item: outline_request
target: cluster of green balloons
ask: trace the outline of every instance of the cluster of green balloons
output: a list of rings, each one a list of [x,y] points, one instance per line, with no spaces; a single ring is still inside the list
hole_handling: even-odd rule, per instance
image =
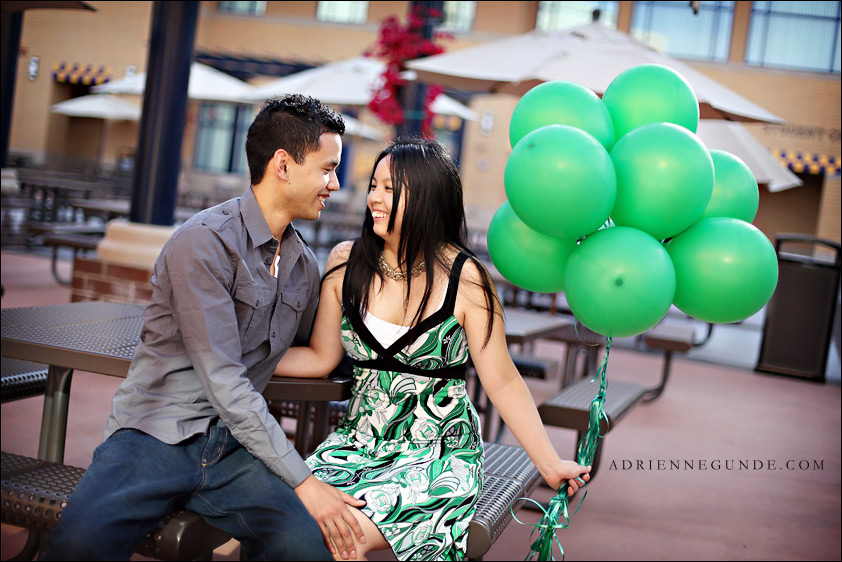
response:
[[[526,93],[516,106],[510,122],[511,152],[505,170],[506,202],[498,209],[488,229],[488,249],[496,269],[516,286],[538,292],[565,292],[570,309],[585,326],[605,336],[626,337],[643,333],[661,320],[672,304],[691,316],[707,322],[728,323],[742,320],[762,309],[774,291],[778,277],[777,257],[771,242],[752,224],[760,200],[755,176],[744,162],[728,152],[707,149],[695,134],[699,119],[699,104],[693,89],[681,75],[666,66],[647,64],[625,70],[612,81],[601,99],[588,88],[568,81],[545,82]]]

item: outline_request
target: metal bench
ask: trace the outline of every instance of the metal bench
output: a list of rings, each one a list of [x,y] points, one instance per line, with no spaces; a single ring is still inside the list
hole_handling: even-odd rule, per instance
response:
[[[645,334],[645,343],[650,349],[664,352],[664,363],[659,384],[651,389],[632,382],[607,380],[605,410],[608,419],[608,425],[603,418],[600,431],[601,435],[606,435],[635,406],[642,401],[649,402],[659,397],[665,388],[670,372],[673,352],[686,352],[693,347],[695,332],[689,328],[664,325],[658,325]],[[577,431],[577,447],[588,427],[590,412],[590,405],[599,387],[598,383],[586,378],[564,388],[558,393],[539,406],[538,410],[545,425],[573,429]],[[595,477],[599,464],[602,447],[598,447],[592,463],[591,480]],[[576,458],[575,450],[571,458]]]
[[[537,469],[521,447],[489,443],[485,443],[484,479],[482,492],[478,500],[475,514],[470,523],[466,555],[469,560],[481,560],[502,533],[512,518],[512,512],[519,510],[525,499],[534,491],[541,479]]]
[[[9,453],[2,451],[2,523],[30,529],[30,536],[24,549],[15,559],[31,559],[42,546],[47,535],[56,525],[71,493],[84,473],[85,469]],[[211,559],[213,550],[231,540],[227,534],[209,525],[196,513],[184,509],[165,518],[138,548],[137,554],[162,560],[184,560]]]
[[[512,360],[522,377],[534,378],[543,380],[548,378],[553,374],[558,371],[560,366],[558,361],[554,359],[544,358],[528,354],[511,354]]]
[[[577,446],[588,429],[590,405],[599,388],[599,382],[583,379],[564,389],[538,407],[539,413],[545,425],[573,429],[577,431]],[[602,420],[600,434],[605,435],[638,403],[642,400],[647,391],[645,387],[636,383],[622,381],[608,380],[606,388],[606,398],[604,406],[608,421]],[[595,477],[599,465],[602,447],[598,447],[592,463],[591,480]],[[570,458],[576,459],[575,449]]]
[[[34,530],[26,546],[31,550],[18,555],[17,559],[32,559],[44,538],[56,525],[71,493],[84,473],[84,469],[4,452],[2,456],[2,523]],[[538,484],[541,476],[522,448],[508,445],[486,444],[485,449],[484,484],[474,517],[470,523],[467,551],[469,559],[480,560],[498,538],[512,518],[512,509],[517,510]],[[162,560],[184,560],[211,559],[213,550],[229,541],[231,536],[207,524],[197,513],[183,510],[166,517],[138,548],[137,554]]]
[[[3,403],[44,394],[46,386],[48,367],[42,364],[2,357],[2,390],[0,396]]]

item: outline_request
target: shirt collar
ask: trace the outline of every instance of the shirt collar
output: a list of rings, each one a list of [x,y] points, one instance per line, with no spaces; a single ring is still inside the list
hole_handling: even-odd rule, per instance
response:
[[[243,220],[252,242],[255,248],[262,246],[274,238],[266,220],[257,202],[257,201],[250,185],[245,191],[241,198],[241,212]],[[292,225],[288,224],[282,236],[282,241],[292,237],[299,245],[300,243]]]

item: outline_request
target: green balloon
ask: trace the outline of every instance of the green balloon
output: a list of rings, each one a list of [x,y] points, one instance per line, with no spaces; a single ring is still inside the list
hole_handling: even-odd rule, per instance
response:
[[[720,217],[702,220],[669,242],[667,250],[672,259],[676,273],[676,291],[674,304],[686,314],[703,321],[715,323],[729,323],[744,320],[759,311],[770,299],[776,287],[778,276],[778,266],[776,253],[772,244],[762,232],[752,225],[737,219]]]
[[[611,217],[617,225],[630,226],[643,230],[660,241],[682,232],[697,221],[710,201],[714,183],[714,168],[711,156],[698,137],[686,129],[670,123],[655,123],[642,126],[618,140],[610,155],[617,175],[617,195]]]
[[[529,291],[551,293],[562,291],[564,286],[564,270],[568,259],[576,245],[576,241],[571,239],[563,239],[546,236],[526,226],[515,214],[508,202],[504,202],[498,209],[491,221],[487,235],[487,244],[493,264],[502,275],[513,284]]]
[[[554,124],[567,125],[583,130],[593,136],[607,150],[611,149],[615,141],[613,124],[607,108],[596,94],[586,87],[576,83],[565,81],[549,81],[534,87],[523,96],[514,109],[510,122],[509,136],[511,147],[515,146],[519,140],[532,131],[541,127]]]
[[[752,171],[745,162],[733,154],[719,150],[710,150],[715,172],[714,187],[710,201],[702,215],[701,219],[717,217],[732,217],[751,223],[754,219],[758,210],[759,200],[758,184]]]
[[[637,127],[650,123],[667,122],[679,125],[695,133],[698,127],[699,115],[699,104],[695,93],[687,80],[677,72],[666,66],[654,64],[644,64],[627,69],[615,77],[606,89],[602,99],[610,114],[615,128],[615,136],[617,140]]]
[[[609,337],[627,337],[645,332],[663,318],[672,303],[676,285],[676,278],[672,263],[664,247],[648,234],[633,228],[619,226],[601,230],[583,240],[569,258],[565,272],[565,293],[568,303],[576,318],[593,331]]]
[[[573,238],[577,239],[598,229],[608,218],[616,198],[616,177],[610,155],[596,139],[582,130],[567,125],[549,125],[531,132],[516,144],[506,163],[504,180],[507,197],[518,217],[531,228],[549,236]]]

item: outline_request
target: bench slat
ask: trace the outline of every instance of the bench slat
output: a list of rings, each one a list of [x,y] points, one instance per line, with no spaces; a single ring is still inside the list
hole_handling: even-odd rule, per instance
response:
[[[528,497],[537,486],[541,478],[536,467],[521,447],[489,443],[485,443],[485,452],[483,489],[477,503],[476,512],[470,523],[466,554],[468,559],[480,559],[491,547],[512,519],[512,507],[516,512],[524,502],[523,498]]]
[[[559,361],[553,359],[538,357],[533,355],[523,354],[511,354],[512,361],[522,377],[545,379],[549,378],[559,371]]]
[[[5,403],[20,399],[41,395],[45,392],[48,372],[48,366],[40,364],[16,359],[2,357],[2,386],[0,392],[0,402]]]
[[[646,335],[645,343],[651,349],[676,352],[687,352],[693,347],[694,341],[695,331],[691,329],[678,326],[672,326],[660,324],[651,329]]]
[[[29,234],[36,236],[50,234],[65,234],[69,233],[82,234],[95,234],[104,235],[105,231],[105,224],[87,224],[64,222],[29,222]]]
[[[589,421],[590,406],[599,388],[598,382],[585,379],[561,391],[538,407],[543,422],[548,425],[586,431]],[[605,411],[609,421],[607,428],[603,419],[601,432],[605,434],[635,405],[642,399],[647,389],[641,385],[631,382],[611,380],[607,382],[606,390]]]
[[[69,247],[73,249],[86,250],[93,250],[97,249],[99,243],[103,237],[89,234],[73,233],[48,233],[43,235],[43,243],[45,246],[64,247]]]

